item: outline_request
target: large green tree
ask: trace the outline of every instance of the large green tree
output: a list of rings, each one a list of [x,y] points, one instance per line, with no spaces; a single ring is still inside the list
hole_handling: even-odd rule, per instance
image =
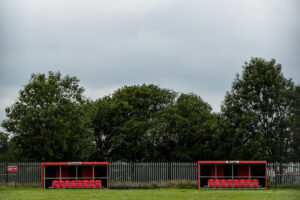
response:
[[[291,122],[292,120],[292,129],[291,127],[292,134],[292,138],[291,149],[289,153],[289,159],[292,161],[300,161],[300,85],[299,85],[295,87],[295,90],[291,99],[293,99],[293,116]]]
[[[46,161],[75,160],[84,160],[88,159],[93,150],[93,134],[90,128],[91,122],[85,105],[86,101],[83,95],[84,89],[79,86],[79,80],[75,77],[66,76],[62,77],[60,73],[49,72],[48,76],[44,74],[32,74],[31,78],[28,84],[19,92],[19,96],[16,102],[11,106],[6,109],[7,119],[3,121],[2,126],[9,132],[13,134],[12,140],[18,154],[19,161]]]
[[[216,115],[211,113],[211,107],[198,96],[194,94],[181,94],[176,101],[174,105],[171,105],[163,109],[158,113],[153,121],[153,125],[149,131],[153,139],[152,145],[154,149],[153,158],[157,161],[169,161],[194,162],[203,159],[214,159],[213,142],[213,137],[217,128],[216,119]]]
[[[294,91],[294,87],[293,83],[290,79],[286,79],[282,73],[280,64],[276,64],[274,59],[269,61],[259,58],[252,58],[248,64],[247,61],[243,67],[243,71],[241,76],[238,74],[232,85],[231,91],[226,93],[224,103],[222,107],[222,111],[227,129],[220,138],[228,138],[224,141],[231,142],[225,144],[219,143],[219,148],[225,145],[231,149],[229,157],[234,157],[237,159],[266,159],[270,161],[277,161],[282,162],[286,160],[292,139],[292,134],[290,129],[293,105],[293,102],[290,97]]]
[[[213,136],[216,125],[215,115],[211,113],[211,107],[198,96],[193,94],[182,94],[179,96],[174,92],[170,90],[160,88],[154,85],[137,85],[135,86],[126,86],[118,90],[110,96],[107,96],[96,101],[94,105],[97,112],[93,116],[93,124],[98,151],[97,158],[101,158],[113,160],[136,161],[196,161],[200,159],[208,159],[213,157],[212,144]]]
[[[0,162],[3,161],[1,162],[7,161],[8,157],[9,139],[8,134],[4,133],[5,132],[0,131]]]
[[[111,96],[107,96],[96,101],[95,103],[96,113],[93,117],[93,127],[95,135],[98,153],[97,158],[101,158],[114,160],[135,161],[147,161],[149,156],[147,147],[149,143],[149,136],[147,132],[156,113],[156,112],[173,103],[176,96],[176,93],[170,90],[161,88],[155,85],[144,85],[126,86],[114,92]]]

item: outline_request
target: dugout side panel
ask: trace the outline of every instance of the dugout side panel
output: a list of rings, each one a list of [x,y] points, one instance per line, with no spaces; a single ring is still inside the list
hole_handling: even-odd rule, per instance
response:
[[[208,185],[208,179],[211,178],[211,166],[209,165],[200,165],[200,187],[204,187]]]
[[[45,176],[45,188],[48,188],[52,186],[52,180],[55,180],[56,178],[56,170],[57,166],[44,166],[45,168],[45,172],[44,170]]]
[[[95,165],[95,180],[101,180],[102,184],[101,183],[102,187],[106,188],[107,186],[107,181],[108,177],[107,170],[107,165]]]
[[[263,187],[266,187],[265,182],[266,178],[265,169],[265,165],[263,164],[259,165],[251,165],[251,176],[254,180],[255,178],[259,180],[259,185]]]

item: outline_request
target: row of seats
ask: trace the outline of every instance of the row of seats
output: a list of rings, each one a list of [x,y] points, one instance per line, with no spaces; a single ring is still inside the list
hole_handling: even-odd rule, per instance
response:
[[[242,187],[240,188],[247,187],[254,187],[254,188],[258,187],[259,184],[258,179],[209,179],[208,182],[208,187]]]
[[[86,188],[84,189],[93,188],[101,188],[101,180],[53,180],[52,183],[52,188],[66,188],[64,189],[71,188]]]

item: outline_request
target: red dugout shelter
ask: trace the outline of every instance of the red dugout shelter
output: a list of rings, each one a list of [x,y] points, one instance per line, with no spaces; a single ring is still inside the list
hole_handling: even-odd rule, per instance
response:
[[[211,188],[237,189],[267,189],[267,161],[198,161],[198,189]]]
[[[44,189],[49,188],[61,188],[68,189],[77,188],[91,189],[104,188],[109,189],[109,162],[44,162],[41,166],[41,184]]]

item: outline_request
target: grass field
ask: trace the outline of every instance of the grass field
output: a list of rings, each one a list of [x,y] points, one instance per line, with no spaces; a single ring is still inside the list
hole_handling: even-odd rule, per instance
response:
[[[121,200],[152,200],[156,199],[167,200],[193,200],[197,199],[210,200],[239,200],[243,199],[248,200],[300,200],[300,190],[287,189],[267,190],[208,190],[186,189],[146,189],[124,190],[53,190],[44,190],[36,188],[20,188],[14,189],[2,188],[0,191],[0,200],[71,200],[94,200],[98,199]]]

